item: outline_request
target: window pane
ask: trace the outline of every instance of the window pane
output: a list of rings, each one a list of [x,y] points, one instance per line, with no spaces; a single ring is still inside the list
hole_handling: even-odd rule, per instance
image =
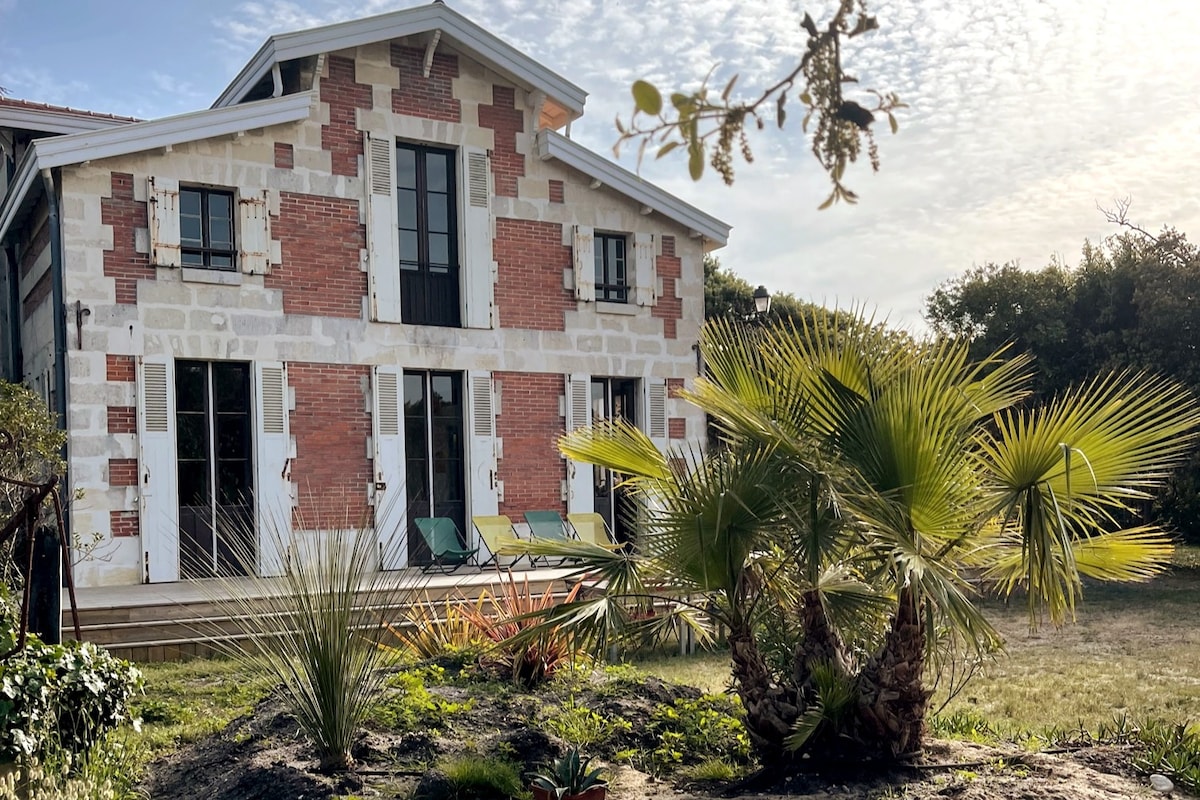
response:
[[[189,412],[177,415],[177,439],[178,457],[182,460],[202,460],[207,458],[208,450],[208,444],[207,440],[208,430],[206,418],[203,413],[193,413]]]
[[[204,266],[204,261],[202,253],[197,252],[183,251],[181,255],[181,261],[184,266]]]
[[[456,408],[455,387],[456,380],[453,376],[435,374],[431,381],[435,400],[433,410],[434,415],[442,415],[447,414],[457,416]]]
[[[217,455],[219,459],[242,459],[248,456],[249,429],[249,420],[247,415],[239,414],[220,414],[216,420],[217,448]]]
[[[190,216],[181,214],[180,221],[180,228],[181,242],[184,244],[191,244],[197,246],[202,246],[202,223],[200,215]]]
[[[213,377],[216,399],[216,408],[218,412],[246,412],[249,408],[248,386],[249,382],[249,365],[244,363],[219,363],[213,363]]]
[[[415,230],[399,230],[400,260],[415,263],[418,259],[418,236]]]
[[[228,255],[217,255],[215,254],[210,257],[210,266],[216,268],[231,269],[233,266],[232,257]]]
[[[447,184],[448,156],[444,153],[428,152],[426,156],[426,190],[432,192],[447,192]]]
[[[428,226],[430,231],[438,233],[448,233],[448,196],[444,194],[430,194],[427,196]]]
[[[176,405],[178,411],[203,411],[207,402],[206,371],[205,365],[201,363],[180,361],[176,363]]]
[[[598,239],[595,244],[594,251],[594,282],[598,285],[606,283],[604,267],[605,260],[604,251],[604,240]]]
[[[410,149],[398,147],[397,152],[397,185],[402,188],[416,189],[416,153]]]
[[[198,217],[201,215],[201,192],[193,190],[181,190],[179,194],[180,209],[181,215],[190,215]]]
[[[439,264],[444,265],[449,264],[449,237],[445,234],[431,233],[428,238],[429,246],[429,262],[432,264]]]
[[[417,215],[417,198],[415,190],[407,189],[400,189],[398,192],[398,218],[400,227],[407,228],[415,230],[418,226]]]
[[[179,503],[183,506],[202,506],[208,504],[208,487],[209,469],[206,461],[181,462],[178,466],[179,494]]]
[[[209,193],[209,205],[210,215],[212,218],[229,219],[232,217],[232,196],[219,193]]]

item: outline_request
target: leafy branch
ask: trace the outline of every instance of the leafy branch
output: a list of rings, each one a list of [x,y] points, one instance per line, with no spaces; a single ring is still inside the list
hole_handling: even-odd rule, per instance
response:
[[[860,156],[864,142],[873,170],[879,170],[878,152],[871,125],[879,114],[885,115],[894,134],[899,128],[894,112],[905,107],[896,94],[864,89],[860,101],[844,97],[843,86],[858,81],[843,70],[841,42],[878,29],[877,19],[867,13],[865,0],[841,0],[838,10],[822,30],[807,12],[801,23],[808,36],[803,55],[794,69],[751,101],[733,101],[732,94],[739,76],[734,75],[715,98],[710,89],[711,71],[694,93],[671,92],[668,107],[658,87],[639,79],[631,86],[635,105],[628,125],[616,118],[619,137],[613,151],[618,155],[623,144],[637,141],[639,165],[648,149],[654,149],[656,160],[682,146],[687,150],[689,172],[694,181],[702,176],[707,161],[728,186],[734,182],[733,155],[735,147],[748,164],[754,161],[746,131],[749,122],[759,130],[764,130],[770,109],[780,129],[786,124],[788,95],[794,95],[806,109],[801,128],[807,133],[812,123],[812,152],[832,181],[832,192],[819,208],[827,208],[839,199],[854,204],[859,197],[843,183],[844,170]]]

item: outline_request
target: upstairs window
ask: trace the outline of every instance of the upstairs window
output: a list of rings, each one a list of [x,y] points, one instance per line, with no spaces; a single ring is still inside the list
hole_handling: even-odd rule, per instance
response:
[[[596,233],[594,241],[595,288],[595,300],[600,302],[627,303],[629,289],[626,250],[627,241],[625,236],[612,234]]]
[[[232,192],[207,189],[183,188],[179,191],[181,263],[185,267],[195,267],[231,271],[235,269],[236,251],[234,241],[234,198]]]
[[[396,153],[396,166],[401,307],[403,323],[453,327],[461,326],[460,299],[460,282],[457,241],[455,151],[398,143]]]

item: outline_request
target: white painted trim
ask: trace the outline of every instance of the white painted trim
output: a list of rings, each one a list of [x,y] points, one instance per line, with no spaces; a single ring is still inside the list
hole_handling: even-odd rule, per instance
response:
[[[585,91],[442,3],[432,4],[376,16],[271,36],[213,104],[213,108],[230,106],[238,103],[267,73],[273,64],[439,30],[458,48],[470,54],[503,76],[525,87],[545,91],[548,96],[565,107],[574,119],[582,115],[587,95]]]
[[[121,127],[38,140],[33,143],[31,149],[36,152],[39,169],[51,168],[93,160],[139,152],[306,119],[309,115],[315,98],[309,91],[278,98],[273,98],[221,109],[200,111],[138,123],[130,123]]]
[[[541,129],[536,136],[537,155],[543,160],[553,158],[601,182],[610,188],[644,205],[689,229],[693,229],[720,246],[727,244],[731,226],[691,205],[555,131]]]
[[[39,174],[36,154],[31,147],[26,152],[16,170],[7,192],[0,203],[0,244],[4,241],[9,229],[19,215],[27,195],[31,189],[36,185]]]
[[[70,134],[134,124],[133,120],[102,117],[71,113],[54,109],[43,109],[23,107],[16,107],[0,104],[0,128],[8,127],[20,129],[58,134]]]

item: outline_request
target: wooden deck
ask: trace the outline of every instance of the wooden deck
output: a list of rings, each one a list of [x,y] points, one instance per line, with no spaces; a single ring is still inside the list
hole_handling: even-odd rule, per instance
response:
[[[171,583],[77,589],[77,596],[82,638],[104,646],[116,655],[136,661],[160,661],[210,655],[215,651],[211,638],[244,639],[240,619],[220,600],[232,584],[227,580],[197,580]],[[475,599],[483,589],[507,581],[507,573],[489,569],[464,568],[450,575],[421,575],[418,569],[396,571],[393,583],[386,583],[379,599],[364,591],[359,600],[364,613],[381,614],[400,621],[405,606],[429,598],[436,599],[457,593]],[[556,593],[565,594],[568,588],[564,578],[577,572],[573,568],[514,570],[513,575],[518,582],[528,579],[531,590],[540,593],[557,582]],[[283,579],[246,579],[232,582],[254,599],[288,591]],[[63,637],[74,637],[68,602],[64,592]]]

